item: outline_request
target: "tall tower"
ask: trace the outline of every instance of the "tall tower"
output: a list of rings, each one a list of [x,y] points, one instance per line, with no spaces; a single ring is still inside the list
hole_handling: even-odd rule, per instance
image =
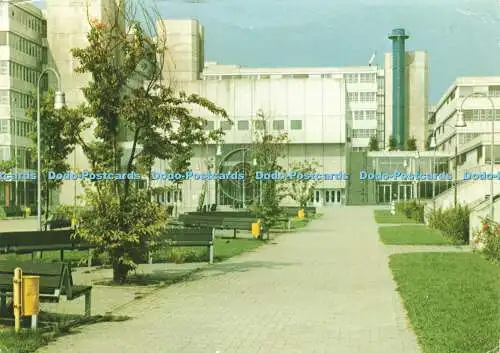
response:
[[[405,144],[407,130],[405,113],[406,111],[406,77],[405,72],[406,62],[405,40],[409,38],[404,29],[400,28],[395,28],[392,33],[387,37],[393,41],[393,96],[392,119],[392,135],[396,140],[399,148],[403,148]]]

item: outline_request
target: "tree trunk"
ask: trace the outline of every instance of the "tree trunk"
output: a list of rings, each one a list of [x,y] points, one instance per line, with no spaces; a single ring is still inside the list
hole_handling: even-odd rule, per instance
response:
[[[117,284],[124,284],[125,281],[130,270],[130,268],[128,265],[124,264],[117,259],[113,259],[113,282]]]

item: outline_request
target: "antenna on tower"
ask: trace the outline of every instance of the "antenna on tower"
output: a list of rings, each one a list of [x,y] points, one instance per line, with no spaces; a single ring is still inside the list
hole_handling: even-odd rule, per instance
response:
[[[371,57],[368,64],[369,66],[373,66],[372,65],[374,61],[376,56],[376,52],[374,52]]]

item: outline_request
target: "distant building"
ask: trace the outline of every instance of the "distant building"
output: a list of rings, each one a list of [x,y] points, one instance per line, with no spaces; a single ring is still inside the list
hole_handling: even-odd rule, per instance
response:
[[[197,20],[163,20],[158,23],[159,35],[164,36],[169,49],[165,59],[164,77],[179,89],[204,96],[225,109],[235,124],[231,126],[209,115],[207,129],[223,128],[226,132],[224,146],[195,147],[196,154],[192,161],[193,170],[205,170],[207,158],[217,158],[218,168],[236,168],[242,164],[249,165],[248,151],[251,147],[252,132],[264,128],[270,131],[287,130],[292,140],[284,167],[296,160],[315,159],[323,166],[319,172],[331,173],[348,172],[346,157],[349,151],[367,151],[371,137],[376,137],[381,150],[387,149],[388,138],[392,133],[393,86],[391,56],[386,54],[383,67],[375,65],[373,58],[363,66],[313,68],[250,68],[206,62],[204,52],[204,29]],[[86,35],[89,29],[88,17],[107,22],[113,20],[115,0],[91,0],[88,11],[85,4],[67,0],[47,1],[46,15],[50,66],[56,68],[61,76],[61,83],[69,106],[75,106],[84,100],[80,88],[88,83],[89,76],[73,72],[77,64],[68,49],[87,45]],[[427,54],[423,52],[405,53],[408,76],[403,85],[406,98],[398,111],[404,108],[407,131],[404,138],[415,135],[419,147],[423,148],[426,139],[427,99]],[[224,205],[230,207],[251,201],[256,192],[233,184],[230,191],[215,183],[204,185],[197,180],[183,183],[181,190],[169,192],[158,196],[158,201],[166,203],[181,202],[184,210],[196,208],[200,195],[205,194],[205,203]],[[311,205],[338,205],[346,196],[346,180],[330,180],[322,183],[315,191]],[[63,183],[59,201],[71,205],[82,191],[79,185],[72,181]],[[74,169],[83,169],[90,166],[78,147],[69,160]],[[254,120],[259,109],[269,117],[268,126],[256,126]],[[157,161],[156,169],[167,169],[168,165],[163,161]],[[218,148],[222,154],[216,157]],[[124,146],[126,150],[129,144],[125,141]]]
[[[44,65],[47,63],[46,26],[41,10],[30,4],[15,5],[8,2],[0,2],[0,160],[11,160],[16,161],[14,171],[23,172],[32,168],[34,159],[28,149],[33,146],[28,134],[34,129],[32,123],[26,119],[25,110],[33,105],[32,95],[36,90],[37,82]],[[0,204],[9,207],[16,205],[34,205],[36,201],[36,183],[27,181],[11,182],[0,181]],[[41,80],[41,89],[47,89],[47,81]]]

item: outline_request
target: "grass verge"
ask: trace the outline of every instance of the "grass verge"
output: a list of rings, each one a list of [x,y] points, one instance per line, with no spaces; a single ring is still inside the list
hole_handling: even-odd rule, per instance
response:
[[[390,245],[452,245],[453,243],[449,239],[444,237],[439,231],[428,228],[430,227],[415,225],[403,225],[401,226],[396,226],[380,227],[379,230],[380,239],[383,244]]]
[[[41,312],[39,318],[41,324],[38,330],[34,331],[24,328],[19,333],[15,333],[12,327],[0,328],[0,352],[13,353],[31,353],[48,344],[59,336],[70,333],[72,329],[81,326],[103,322],[120,321],[124,321],[129,318],[121,316],[100,315],[88,318],[74,315],[63,315]]]
[[[375,210],[374,213],[376,223],[381,224],[407,224],[405,223],[413,224],[417,223],[415,220],[407,218],[406,216],[399,214],[393,215],[389,212],[391,211],[383,210]]]
[[[398,290],[404,302],[410,320],[424,353],[448,353],[452,352],[469,353],[486,353],[498,344],[500,329],[500,266],[490,263],[477,254],[469,253],[409,253],[391,255],[389,264],[398,286]]]

